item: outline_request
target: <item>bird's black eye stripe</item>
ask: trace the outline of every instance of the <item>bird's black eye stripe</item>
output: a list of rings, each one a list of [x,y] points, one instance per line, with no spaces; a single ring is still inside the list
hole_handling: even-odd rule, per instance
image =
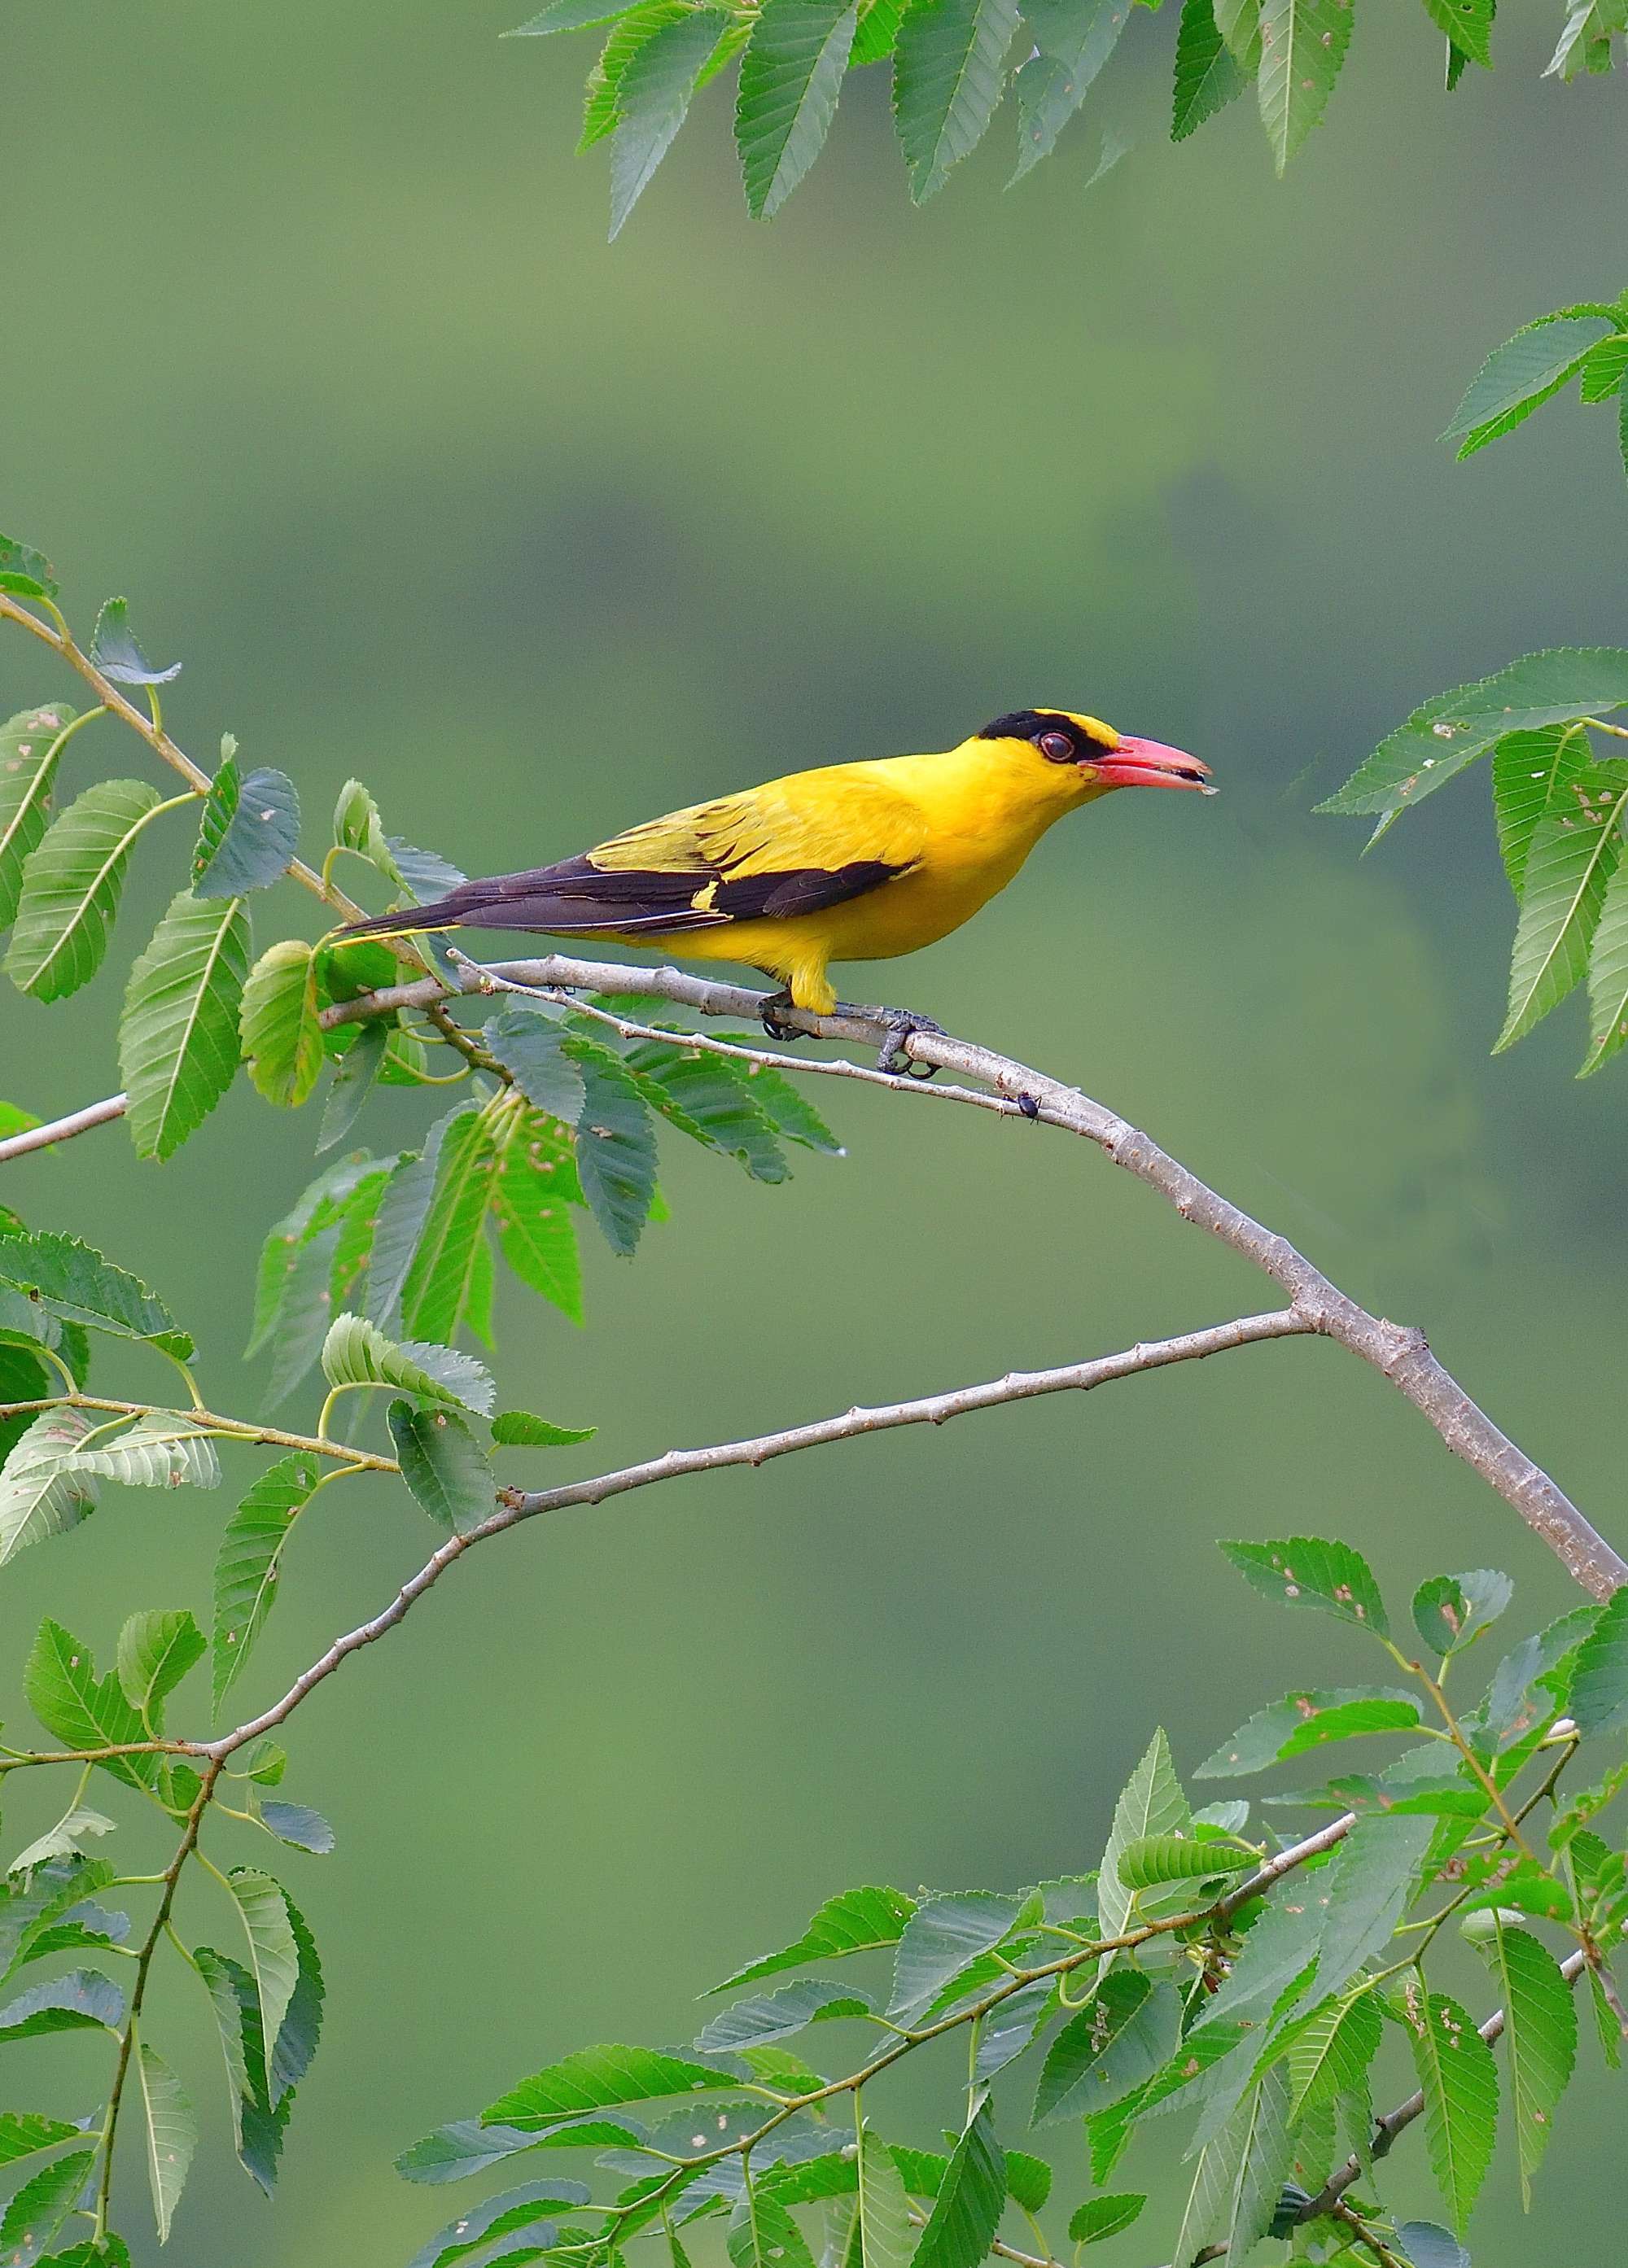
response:
[[[1006,713],[985,726],[977,737],[996,740],[1006,738],[1030,740],[1052,761],[1089,761],[1101,751],[1098,743],[1069,717],[1057,712],[1032,711]],[[1064,748],[1054,749],[1046,746],[1047,740],[1058,740],[1064,743]]]

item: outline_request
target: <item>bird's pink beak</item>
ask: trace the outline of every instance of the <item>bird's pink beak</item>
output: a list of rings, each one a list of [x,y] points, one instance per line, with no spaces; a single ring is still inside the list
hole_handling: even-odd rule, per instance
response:
[[[1188,753],[1153,740],[1121,736],[1116,750],[1091,757],[1090,767],[1101,784],[1112,787],[1139,785],[1176,789],[1192,789],[1210,795],[1219,792],[1209,784],[1209,768]]]

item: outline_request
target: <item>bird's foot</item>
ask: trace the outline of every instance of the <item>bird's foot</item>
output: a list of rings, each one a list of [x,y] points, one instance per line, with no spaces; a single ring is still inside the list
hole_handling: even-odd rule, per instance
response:
[[[783,989],[777,992],[765,997],[760,1005],[759,1017],[766,1035],[777,1043],[784,1044],[806,1039],[808,1035],[801,1027],[789,1026],[778,1020],[776,1012],[795,1005],[790,989]]]
[[[937,1065],[917,1063],[909,1055],[906,1042],[916,1034],[941,1035],[943,1027],[930,1019],[910,1011],[885,1006],[857,1005],[838,1001],[835,1013],[866,1020],[880,1026],[884,1035],[878,1049],[877,1069],[890,1075],[930,1079],[936,1074]]]

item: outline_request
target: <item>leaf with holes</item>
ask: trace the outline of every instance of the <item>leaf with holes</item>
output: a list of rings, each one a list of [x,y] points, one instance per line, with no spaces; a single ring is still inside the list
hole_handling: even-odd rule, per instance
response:
[[[912,198],[919,204],[942,187],[951,169],[976,147],[993,117],[1004,88],[1006,59],[1018,25],[1017,0],[912,0],[901,23],[895,48],[893,104],[899,140],[910,176]]]
[[[149,2176],[159,2242],[166,2242],[174,2211],[183,2190],[198,2136],[195,2114],[178,2079],[158,2052],[144,2040],[139,2043],[137,2063],[145,2123]]]
[[[1101,1929],[1105,1937],[1115,1938],[1123,1934],[1130,1921],[1134,1893],[1119,1877],[1117,1859],[1130,1844],[1150,1835],[1175,1835],[1188,1832],[1191,1824],[1190,1809],[1175,1775],[1166,1734],[1159,1729],[1117,1800],[1101,1864],[1098,1889]]]
[[[301,1450],[286,1456],[267,1469],[247,1494],[224,1531],[215,1568],[212,1649],[213,1698],[216,1713],[247,1659],[275,1598],[282,1553],[290,1528],[314,1491],[322,1472],[319,1459]]]
[[[247,977],[240,1009],[240,1043],[253,1084],[267,1100],[282,1108],[297,1108],[307,1099],[320,1075],[323,1058],[322,1035],[320,1024],[313,947],[299,939],[285,939],[273,945],[261,956]]]
[[[193,864],[192,891],[200,899],[232,898],[269,886],[284,873],[296,853],[299,822],[298,796],[290,777],[279,770],[260,767],[240,776],[236,759],[236,744],[228,735],[223,742],[222,761],[205,800]]]
[[[1492,755],[1493,800],[1499,850],[1517,902],[1522,895],[1526,865],[1532,836],[1552,798],[1559,805],[1573,782],[1580,779],[1591,761],[1591,749],[1583,726],[1573,725],[1551,725],[1535,731],[1506,734],[1496,743]]]
[[[817,158],[830,129],[858,23],[859,0],[767,0],[756,21],[740,69],[734,134],[748,210],[754,218],[771,219]]]
[[[37,549],[0,534],[0,589],[19,596],[36,598],[59,596],[59,587],[51,564]]]
[[[19,990],[46,1002],[73,993],[93,976],[103,960],[122,894],[131,848],[161,799],[146,782],[117,779],[99,783],[86,791],[55,820],[26,860],[6,969]]]
[[[1514,1593],[1511,1579],[1498,1571],[1481,1569],[1454,1576],[1431,1578],[1416,1591],[1412,1604],[1413,1622],[1425,1645],[1443,1659],[1462,1649],[1477,1638],[1505,1611]]]
[[[163,668],[153,668],[147,661],[129,625],[127,600],[121,597],[106,600],[98,615],[90,648],[90,661],[107,677],[117,684],[142,687],[154,686],[170,682],[180,674],[182,665],[178,662]]]
[[[91,1413],[61,1407],[43,1413],[26,1425],[0,1470],[0,1566],[7,1563],[29,1544],[74,1528],[96,1509],[97,1494],[93,1480],[65,1462],[91,1427]]]
[[[388,1406],[387,1423],[405,1484],[420,1506],[447,1533],[464,1533],[491,1516],[496,1507],[496,1480],[488,1458],[462,1418],[446,1408],[425,1410],[398,1400]]]
[[[1494,2056],[1461,2006],[1446,1993],[1425,1992],[1414,1979],[1407,1986],[1402,2008],[1424,2100],[1424,2115],[1431,2164],[1455,2228],[1462,2234],[1492,2159],[1495,2140],[1499,2089]]]
[[[1425,0],[1425,8],[1456,52],[1488,69],[1492,68],[1489,44],[1497,0]]]
[[[1268,1598],[1287,1603],[1315,1608],[1383,1637],[1389,1635],[1389,1625],[1374,1578],[1363,1557],[1344,1543],[1304,1536],[1260,1543],[1222,1541],[1219,1549],[1253,1587]]]
[[[1322,115],[1346,55],[1352,27],[1352,0],[1262,0],[1259,18],[1261,57],[1257,90],[1259,109],[1279,175]]]
[[[70,2123],[38,2114],[0,2112],[0,2166],[8,2166],[38,2152],[78,2138],[84,2130]]]
[[[1400,1728],[1418,1724],[1418,1703],[1399,1689],[1359,1687],[1295,1691],[1253,1715],[1196,1769],[1193,1777],[1229,1777],[1255,1773],[1288,1755],[1355,1732]],[[1335,1729],[1319,1734],[1315,1728],[1329,1724]]]
[[[130,973],[119,1032],[120,1070],[129,1097],[129,1123],[138,1156],[167,1159],[194,1132],[231,1086],[239,1064],[239,1020],[252,940],[248,916],[237,898],[206,903],[184,892],[175,897]]]
[[[53,703],[17,713],[0,727],[0,930],[10,926],[16,915],[26,860],[44,837],[60,753],[75,721],[75,712],[64,703]]]

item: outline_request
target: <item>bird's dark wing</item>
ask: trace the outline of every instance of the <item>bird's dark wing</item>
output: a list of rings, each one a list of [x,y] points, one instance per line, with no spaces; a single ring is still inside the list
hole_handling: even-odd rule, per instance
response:
[[[423,912],[460,926],[565,934],[606,932],[663,935],[756,918],[784,918],[820,910],[872,889],[902,870],[880,860],[855,860],[836,868],[783,868],[733,879],[724,868],[674,873],[654,868],[598,869],[588,857],[578,857],[551,866],[467,884]]]

